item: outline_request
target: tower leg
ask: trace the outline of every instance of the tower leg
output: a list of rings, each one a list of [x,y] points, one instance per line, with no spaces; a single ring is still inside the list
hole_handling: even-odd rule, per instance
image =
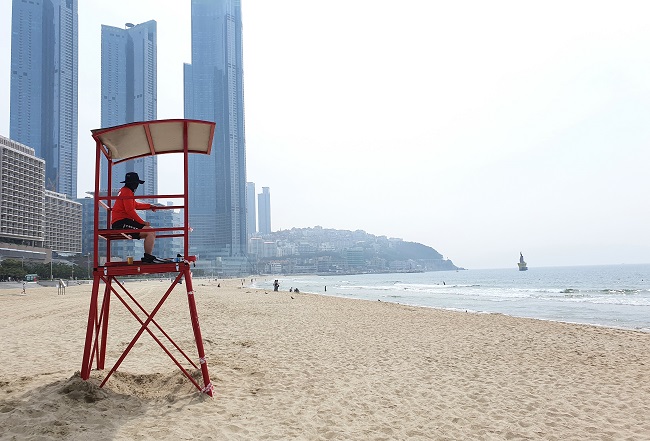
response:
[[[186,263],[183,270],[188,298],[188,302],[194,335],[197,347],[202,374],[204,385],[204,387],[202,391],[212,397],[213,395],[213,387],[210,381],[207,363],[205,356],[203,342],[199,324],[198,315],[195,302],[190,267]]]
[[[105,369],[105,361],[107,338],[109,319],[109,313],[112,284],[114,277],[110,276],[106,282],[104,295],[102,304],[101,329],[101,339],[97,363],[97,368],[101,370]]]
[[[98,301],[99,281],[100,283],[99,275],[95,273],[93,281],[93,287],[91,296],[89,313],[88,317],[86,338],[84,348],[84,352],[81,371],[81,375],[82,379],[86,380],[89,378],[92,365],[93,354],[92,353],[92,344],[95,333],[95,325],[97,318]]]

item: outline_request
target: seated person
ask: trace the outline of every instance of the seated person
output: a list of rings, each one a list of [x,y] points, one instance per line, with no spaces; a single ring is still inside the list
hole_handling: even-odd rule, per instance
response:
[[[136,172],[128,172],[125,176],[125,180],[120,182],[126,184],[120,190],[112,210],[112,229],[133,229],[135,230],[151,228],[150,223],[145,221],[137,214],[136,210],[145,210],[150,209],[155,212],[155,207],[150,204],[138,202],[134,198],[134,193],[137,189],[139,185],[145,182],[141,180]],[[152,255],[156,233],[154,232],[135,232],[129,234],[135,239],[144,239],[144,256],[141,262],[150,263],[155,263],[160,260]]]

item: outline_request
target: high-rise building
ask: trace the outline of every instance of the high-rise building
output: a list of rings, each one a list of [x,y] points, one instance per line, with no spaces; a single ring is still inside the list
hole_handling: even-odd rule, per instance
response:
[[[256,225],[255,190],[255,183],[251,182],[246,182],[246,205],[247,227],[247,234],[249,238],[257,232]]]
[[[50,258],[44,246],[45,237],[44,232],[45,213],[44,204],[44,187],[45,165],[44,160],[36,157],[34,149],[4,137],[0,135],[0,257],[32,259],[43,261]]]
[[[160,209],[153,212],[147,212],[147,219],[153,227],[162,228],[166,228],[177,227],[184,224],[180,213],[171,209]],[[168,257],[176,257],[178,253],[183,253],[184,242],[183,237],[172,237],[170,238],[158,238],[155,242],[153,253],[155,256]],[[180,229],[174,233],[181,233]],[[168,205],[172,205],[172,202],[168,202]],[[158,206],[164,206],[161,204],[155,204]]]
[[[241,0],[191,0],[191,35],[192,55],[191,64],[184,64],[184,105],[186,118],[214,121],[217,127],[210,157],[199,155],[189,155],[189,222],[194,231],[190,237],[190,252],[199,256],[200,261],[216,261],[217,257],[245,258],[247,250],[246,186],[246,160],[245,151]]]
[[[258,221],[260,234],[271,234],[271,223],[270,200],[270,192],[268,187],[262,187],[262,193],[258,194],[258,209],[259,217]]]
[[[94,197],[90,196],[76,199],[76,202],[80,203],[82,208],[82,254],[86,256],[93,253],[94,247]],[[106,212],[106,210],[100,210],[100,228],[105,228],[105,217],[101,220],[101,214]],[[105,243],[106,242],[100,239],[99,244]]]
[[[82,252],[82,205],[74,200],[67,198],[67,195],[45,190],[44,195],[45,219],[44,225],[45,241],[45,247],[60,254],[69,255],[78,254]]]
[[[82,251],[82,205],[69,198],[64,194],[46,190],[44,186],[45,178],[45,161],[35,156],[35,150],[0,135],[0,258],[19,258],[40,261],[49,261],[52,252],[69,255],[78,254]]]
[[[249,241],[248,248],[249,257],[254,258],[260,258],[262,255],[262,249],[264,241],[261,237],[251,237]]]
[[[152,20],[136,25],[127,22],[124,28],[102,25],[101,30],[101,127],[109,127],[139,121],[155,120],[157,116],[157,23]],[[126,173],[135,171],[145,183],[138,187],[136,195],[157,195],[157,156],[148,156],[115,164],[112,169],[112,193],[121,188]],[[124,259],[128,256],[141,256],[144,252],[142,240],[113,241],[111,248],[112,257]],[[107,191],[107,160],[101,157],[100,187],[101,191]],[[147,212],[140,215],[146,220]]]
[[[34,149],[37,156],[45,160],[45,188],[76,198],[77,194],[78,58],[78,27],[77,0],[43,0],[35,1],[13,0],[12,13],[10,110],[10,138]]]
[[[102,25],[101,32],[101,127],[109,127],[139,121],[156,120],[157,113],[157,26],[154,20],[136,25],[127,22],[125,28]],[[112,189],[119,189],[126,173],[134,170],[145,183],[139,186],[136,195],[150,195],[157,194],[157,156],[148,156],[113,165]],[[106,159],[102,157],[100,183],[101,190],[107,190]]]

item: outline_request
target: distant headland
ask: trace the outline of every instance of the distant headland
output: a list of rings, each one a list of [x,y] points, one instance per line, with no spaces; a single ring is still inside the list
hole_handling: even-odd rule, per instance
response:
[[[349,274],[399,272],[415,272],[457,270],[464,269],[458,267],[433,248],[422,244],[384,236],[376,236],[361,230],[354,231],[330,229],[317,226],[312,228],[294,228],[287,230],[281,230],[257,237],[258,246],[252,246],[250,251],[257,256],[257,270],[261,273],[308,274]],[[265,244],[278,246],[271,255],[264,255]],[[255,257],[249,253],[249,258]]]

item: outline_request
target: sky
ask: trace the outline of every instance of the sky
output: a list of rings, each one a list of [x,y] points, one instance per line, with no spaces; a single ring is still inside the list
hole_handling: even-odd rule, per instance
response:
[[[530,267],[650,263],[648,180],[650,164],[650,3],[643,1],[554,0],[541,2],[504,1],[368,0],[242,0],[247,166],[247,180],[271,191],[272,230],[319,226],[400,238],[429,245],[459,266],[470,269],[515,267],[521,250]],[[100,126],[100,26],[158,21],[158,119],[183,117],[182,63],[190,61],[190,0],[113,0],[109,2],[79,2],[79,197],[94,186],[94,147],[89,131]],[[0,1],[0,135],[9,136],[11,1]],[[181,185],[174,155],[159,156],[159,193],[177,193]]]

